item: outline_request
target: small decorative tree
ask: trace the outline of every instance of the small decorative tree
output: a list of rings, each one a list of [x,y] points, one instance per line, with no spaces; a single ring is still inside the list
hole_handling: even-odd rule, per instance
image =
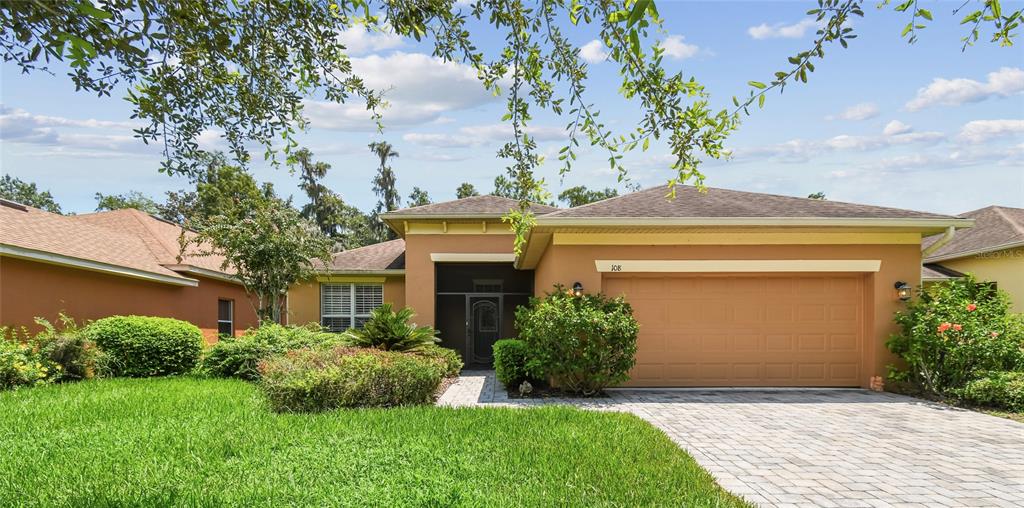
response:
[[[180,238],[181,252],[199,256],[223,256],[222,269],[233,268],[236,276],[246,289],[260,319],[280,322],[281,312],[289,286],[314,274],[316,259],[329,263],[331,242],[313,223],[301,217],[295,209],[278,199],[264,200],[247,200],[242,202],[240,218],[221,215],[208,218],[200,223],[190,223],[196,230],[195,234],[183,233]]]

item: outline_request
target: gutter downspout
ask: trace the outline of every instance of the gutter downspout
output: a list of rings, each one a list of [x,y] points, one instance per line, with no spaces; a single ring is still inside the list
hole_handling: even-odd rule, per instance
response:
[[[922,251],[922,259],[926,258],[933,253],[946,244],[954,238],[956,229],[955,226],[949,226],[941,238]]]

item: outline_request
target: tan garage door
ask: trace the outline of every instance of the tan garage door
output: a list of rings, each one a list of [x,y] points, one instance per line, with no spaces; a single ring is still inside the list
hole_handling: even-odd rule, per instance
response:
[[[864,306],[862,276],[825,276],[818,274],[803,276],[701,276],[675,277],[660,275],[623,276],[605,275],[603,291],[608,295],[626,295],[640,324],[637,360],[628,386],[859,386]]]

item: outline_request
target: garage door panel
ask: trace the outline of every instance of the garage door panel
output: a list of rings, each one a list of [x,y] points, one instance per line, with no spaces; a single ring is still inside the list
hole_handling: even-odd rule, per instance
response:
[[[640,325],[637,360],[628,385],[639,386],[856,386],[860,384],[863,307],[863,277],[810,275],[806,276],[632,276],[617,274],[605,278],[604,291],[609,294],[623,294],[633,306]]]

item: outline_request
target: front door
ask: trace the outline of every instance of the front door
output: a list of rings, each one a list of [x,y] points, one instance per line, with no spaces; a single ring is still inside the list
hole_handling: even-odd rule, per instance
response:
[[[469,363],[475,364],[490,365],[493,361],[493,355],[492,350],[494,342],[500,338],[501,322],[501,296],[468,296],[467,301],[469,322],[467,328],[469,346],[468,351]]]

